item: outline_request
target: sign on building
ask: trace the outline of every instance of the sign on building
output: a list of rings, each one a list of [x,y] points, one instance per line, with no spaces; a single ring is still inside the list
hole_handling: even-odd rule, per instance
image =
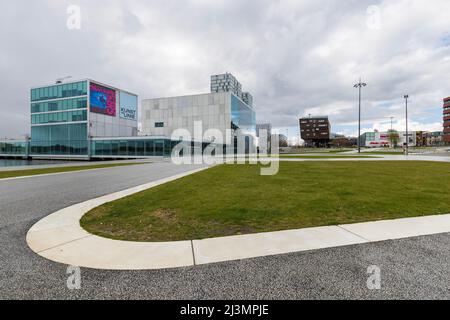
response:
[[[120,91],[119,95],[120,103],[120,118],[130,120],[137,120],[137,110],[138,100],[137,96],[121,91]]]
[[[116,94],[115,90],[90,82],[90,108],[91,112],[98,113],[110,116],[116,116]]]

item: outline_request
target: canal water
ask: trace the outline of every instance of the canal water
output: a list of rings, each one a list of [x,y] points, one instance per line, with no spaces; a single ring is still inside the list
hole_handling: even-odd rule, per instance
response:
[[[0,168],[4,167],[21,166],[41,165],[56,164],[67,163],[67,161],[59,161],[39,160],[32,160],[12,159],[0,159]]]

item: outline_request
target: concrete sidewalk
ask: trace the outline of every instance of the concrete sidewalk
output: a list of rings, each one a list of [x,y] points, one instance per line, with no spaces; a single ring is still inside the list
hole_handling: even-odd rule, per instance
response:
[[[141,164],[157,162],[167,161],[167,159],[160,157],[155,157],[151,159],[132,159],[116,160],[94,161],[81,161],[83,160],[75,161],[67,161],[59,163],[53,163],[33,165],[16,166],[0,167],[0,171],[4,172],[9,171],[17,171],[43,169],[55,168],[74,167],[92,166],[99,165],[117,164],[130,163],[134,163]]]

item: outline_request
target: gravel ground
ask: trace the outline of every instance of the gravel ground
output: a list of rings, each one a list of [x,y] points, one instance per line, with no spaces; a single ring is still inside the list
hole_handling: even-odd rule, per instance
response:
[[[67,277],[67,266],[51,262],[33,253],[26,244],[25,237],[29,228],[43,217],[61,208],[86,200],[196,168],[192,166],[175,166],[170,163],[153,163],[143,165],[15,180],[0,181],[0,299],[208,299],[417,299],[450,299],[450,234],[444,234],[282,255],[177,269],[150,271],[106,271],[87,269],[81,269],[82,281],[80,290],[69,290],[66,285]],[[376,264],[381,270],[381,290],[368,290],[366,283],[368,277],[367,268]]]

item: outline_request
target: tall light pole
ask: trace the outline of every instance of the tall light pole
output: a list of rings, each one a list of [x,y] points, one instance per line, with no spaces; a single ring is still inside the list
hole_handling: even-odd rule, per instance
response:
[[[362,87],[364,87],[368,84],[362,82],[360,77],[359,83],[355,84],[354,87],[359,89],[359,107],[358,126],[358,153],[361,153],[361,95]]]
[[[390,117],[391,121],[391,131],[393,131],[393,121],[394,117],[392,116]]]
[[[287,137],[287,145],[289,148],[289,128],[286,129]]]
[[[405,152],[407,156],[409,153],[409,141],[408,124],[408,101],[409,95],[404,95],[406,107],[406,147]]]

